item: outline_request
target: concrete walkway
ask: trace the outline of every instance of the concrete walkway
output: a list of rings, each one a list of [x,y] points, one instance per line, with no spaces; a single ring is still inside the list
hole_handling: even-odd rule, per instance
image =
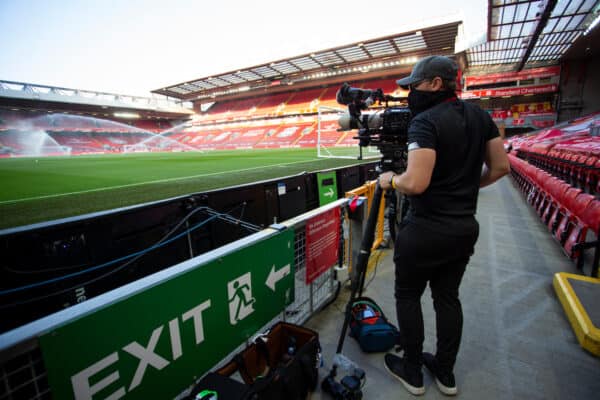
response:
[[[600,360],[582,349],[579,345],[552,287],[553,274],[560,271],[577,272],[574,263],[568,260],[510,178],[506,177],[496,184],[481,191],[477,217],[480,223],[480,236],[461,286],[461,297],[464,314],[463,339],[455,370],[460,399],[600,399]],[[396,379],[390,376],[383,366],[383,354],[363,354],[353,338],[346,338],[343,354],[350,358],[367,371],[367,381],[363,390],[365,400],[413,398]],[[329,372],[343,322],[343,310],[349,297],[349,290],[343,288],[337,301],[308,321],[306,325],[318,331],[324,353],[325,364],[321,371],[321,380]],[[391,250],[384,250],[374,278],[363,294],[377,301],[394,323],[396,318],[393,294],[394,274]],[[435,352],[435,320],[429,287],[422,298],[425,326],[425,351]],[[448,398],[439,392],[429,375],[424,372],[426,392],[422,399],[437,399]],[[330,399],[330,396],[322,394],[319,390],[311,399]]]

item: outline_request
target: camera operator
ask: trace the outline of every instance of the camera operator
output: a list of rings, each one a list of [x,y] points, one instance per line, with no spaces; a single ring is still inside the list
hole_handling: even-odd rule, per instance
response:
[[[509,172],[509,163],[497,128],[488,114],[477,106],[457,99],[455,92],[456,88],[457,66],[453,60],[440,56],[431,56],[418,61],[409,76],[397,81],[398,86],[410,88],[408,104],[413,116],[408,129],[408,162],[406,171],[398,175],[388,171],[379,176],[381,189],[394,189],[408,196],[410,208],[398,231],[395,242],[395,295],[398,321],[403,341],[404,353],[402,358],[392,354],[385,355],[385,367],[414,395],[424,394],[422,364],[426,367],[435,378],[438,387],[445,395],[455,395],[457,391],[453,370],[461,339],[463,319],[459,293],[459,286],[479,233],[479,226],[475,216],[479,188],[491,184]],[[424,328],[420,300],[428,281],[430,286],[436,315],[437,351],[435,355],[423,352]]]

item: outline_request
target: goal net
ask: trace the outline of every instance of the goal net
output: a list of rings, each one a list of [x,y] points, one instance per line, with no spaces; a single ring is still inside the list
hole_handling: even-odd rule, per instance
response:
[[[361,149],[358,144],[359,140],[354,138],[358,135],[358,130],[338,131],[339,127],[338,120],[342,115],[347,113],[347,110],[328,106],[320,106],[318,109],[317,132],[317,156],[321,158],[334,158],[355,159],[380,158],[381,154],[376,147],[372,146],[365,147]]]

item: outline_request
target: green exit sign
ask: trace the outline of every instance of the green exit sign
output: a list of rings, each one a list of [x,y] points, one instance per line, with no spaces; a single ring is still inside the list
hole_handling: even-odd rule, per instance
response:
[[[294,233],[289,229],[180,274],[155,286],[113,303],[97,311],[52,330],[41,337],[40,341],[53,398],[58,399],[160,399],[173,398],[271,320],[294,300]]]

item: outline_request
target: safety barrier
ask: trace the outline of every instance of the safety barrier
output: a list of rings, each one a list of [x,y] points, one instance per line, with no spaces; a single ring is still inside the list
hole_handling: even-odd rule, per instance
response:
[[[554,288],[572,327],[581,346],[588,351],[596,356],[600,356],[600,312],[598,312],[598,301],[600,298],[600,279],[567,273],[562,272],[554,274],[553,284]]]
[[[97,392],[105,397],[134,399],[174,398],[210,369],[225,361],[257,333],[279,320],[301,324],[332,300],[339,289],[332,266],[338,264],[340,257],[335,256],[339,247],[340,223],[348,199],[342,199],[136,281],[69,308],[0,335],[0,399],[17,398],[41,399],[52,398],[92,398]]]
[[[376,188],[377,181],[370,181],[356,189],[346,192],[345,196],[350,199],[357,197],[365,197],[367,209],[370,210],[371,206],[371,202]],[[385,214],[385,208],[384,206],[385,200],[383,196],[381,207],[379,207],[379,212],[375,234],[375,239],[372,248],[374,249],[380,246],[385,239],[384,237],[385,225],[384,226],[385,220],[384,216]]]

